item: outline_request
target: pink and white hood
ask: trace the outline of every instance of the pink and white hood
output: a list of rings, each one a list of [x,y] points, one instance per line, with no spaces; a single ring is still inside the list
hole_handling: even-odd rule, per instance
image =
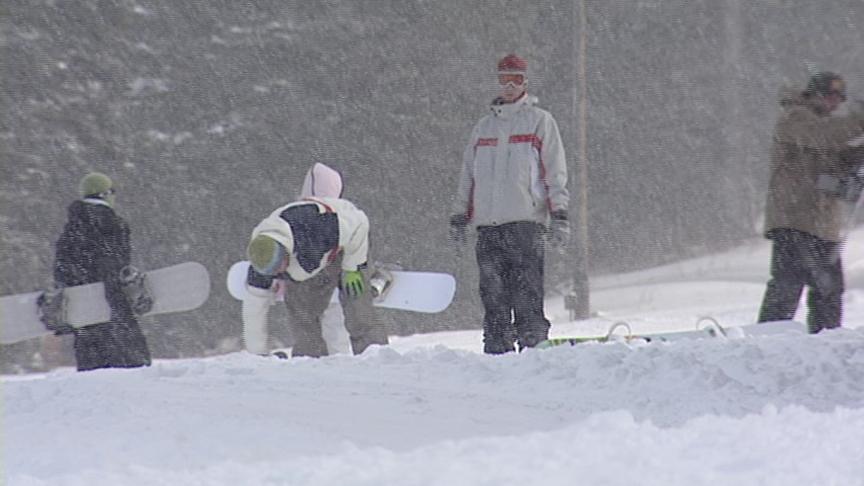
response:
[[[315,163],[308,171],[304,180],[300,195],[301,198],[314,197],[320,197],[341,198],[343,190],[343,183],[341,175],[339,172],[322,163]]]

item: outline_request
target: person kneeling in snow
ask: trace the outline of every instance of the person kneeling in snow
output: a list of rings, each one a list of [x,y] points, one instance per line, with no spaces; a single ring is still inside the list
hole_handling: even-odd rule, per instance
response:
[[[290,327],[295,341],[291,355],[316,357],[329,355],[327,346],[322,336],[321,319],[334,289],[338,287],[353,354],[361,354],[370,344],[388,344],[387,330],[375,319],[371,293],[366,290],[368,286],[367,264],[369,223],[366,214],[347,200],[325,196],[314,196],[314,166],[311,179],[307,177],[310,196],[277,209],[266,218],[253,230],[246,252],[251,264],[247,280],[250,298],[243,301],[244,342],[247,352],[266,355],[269,351],[267,340],[267,312],[274,293],[284,292]]]

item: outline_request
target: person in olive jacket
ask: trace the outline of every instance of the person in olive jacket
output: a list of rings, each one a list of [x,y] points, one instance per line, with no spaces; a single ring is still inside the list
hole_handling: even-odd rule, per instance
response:
[[[793,320],[804,286],[809,287],[807,325],[811,333],[841,326],[844,285],[840,253],[850,202],[842,197],[844,181],[859,169],[851,163],[855,158],[846,156],[851,149],[850,142],[864,133],[864,115],[858,102],[845,117],[831,115],[846,99],[846,86],[841,76],[830,72],[822,72],[812,76],[805,90],[785,90],[781,92],[780,103],[782,110],[774,130],[769,186],[765,217],[765,236],[772,241],[771,274],[758,317],[758,322]]]
[[[110,321],[72,330],[73,335],[77,370],[83,371],[101,368],[127,368],[151,365],[150,351],[135,314],[123,288],[121,270],[130,265],[131,255],[129,224],[114,211],[115,192],[111,178],[101,173],[90,173],[81,180],[79,188],[81,199],[75,201],[68,207],[68,218],[63,231],[57,242],[54,269],[55,286],[62,288],[98,282],[104,282],[105,295],[111,310]]]

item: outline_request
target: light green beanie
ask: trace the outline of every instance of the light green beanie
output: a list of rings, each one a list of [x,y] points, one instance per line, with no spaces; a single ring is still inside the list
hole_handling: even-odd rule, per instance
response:
[[[247,255],[252,266],[257,272],[263,275],[275,275],[286,253],[284,247],[272,238],[262,235],[258,235],[249,242],[247,249]]]
[[[94,196],[102,194],[110,190],[113,186],[112,180],[105,174],[97,172],[93,172],[82,178],[79,184],[79,192],[82,197]]]

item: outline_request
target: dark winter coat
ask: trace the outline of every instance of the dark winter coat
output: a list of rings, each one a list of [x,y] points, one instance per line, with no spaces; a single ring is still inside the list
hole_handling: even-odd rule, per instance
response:
[[[818,185],[821,176],[839,177],[851,169],[840,155],[849,148],[847,144],[850,140],[864,133],[864,119],[859,116],[830,116],[820,113],[816,101],[805,97],[798,92],[787,90],[781,94],[780,102],[783,109],[775,127],[771,159],[770,183],[766,208],[765,234],[770,237],[773,230],[782,228],[802,231],[827,241],[840,242],[844,224],[842,201],[820,189]]]
[[[149,349],[121,285],[120,270],[131,262],[130,230],[128,224],[110,207],[99,200],[86,199],[73,202],[68,209],[68,220],[56,245],[54,276],[58,288],[98,282],[104,282],[106,298],[111,309],[110,322],[81,328],[75,331],[76,358],[79,370],[109,367],[132,367],[150,364]]]

